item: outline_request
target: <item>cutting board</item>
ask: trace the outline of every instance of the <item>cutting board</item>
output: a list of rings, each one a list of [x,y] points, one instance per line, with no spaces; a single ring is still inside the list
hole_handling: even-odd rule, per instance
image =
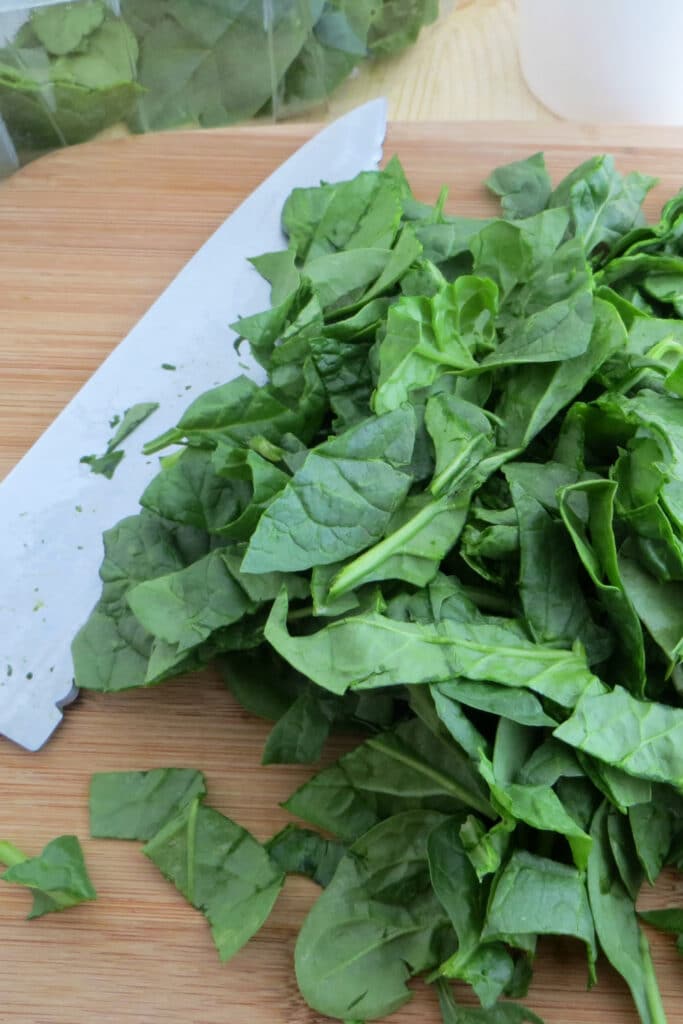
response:
[[[210,803],[265,839],[288,821],[278,804],[311,773],[304,767],[260,767],[260,753],[269,728],[237,707],[216,673],[210,671],[147,691],[107,697],[83,693],[44,752],[29,754],[0,739],[0,834],[33,854],[58,834],[75,833],[81,838],[99,901],[28,923],[29,895],[17,887],[0,887],[0,1020],[21,1024],[319,1024],[323,1019],[302,1004],[291,967],[295,935],[318,890],[306,880],[289,879],[271,918],[254,940],[227,965],[219,964],[204,921],[143,857],[138,844],[88,839],[87,785],[92,772],[182,765],[201,768],[207,775]],[[29,166],[0,186],[0,477],[8,471],[191,255],[245,195],[311,134],[312,127],[290,125],[149,136],[92,144],[58,153]],[[480,184],[494,166],[543,149],[556,178],[596,151],[613,151],[620,167],[658,175],[662,181],[648,202],[650,214],[683,184],[683,130],[583,128],[560,124],[470,123],[390,126],[385,153],[398,153],[419,197],[433,202],[443,182],[452,188],[448,208],[473,217],[495,209]],[[635,1024],[637,1019],[624,984],[603,960],[598,987],[587,993],[584,956],[576,943],[550,940],[541,944],[534,984],[526,1001],[548,1024]],[[652,933],[654,956],[670,1024],[683,1024],[680,964],[670,940]],[[437,1024],[440,1018],[433,993],[418,983],[414,1001],[391,1019],[397,1024]],[[683,884],[667,874],[643,905],[660,906],[683,897]],[[335,739],[323,761],[328,764],[347,748]],[[65,565],[65,601],[70,583]]]

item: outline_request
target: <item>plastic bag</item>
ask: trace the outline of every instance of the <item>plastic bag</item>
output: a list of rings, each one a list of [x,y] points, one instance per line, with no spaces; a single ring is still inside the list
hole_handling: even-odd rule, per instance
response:
[[[278,119],[296,115],[321,103],[365,58],[396,53],[415,40],[422,26],[437,17],[439,0],[79,0],[72,2],[37,0],[30,4],[17,2],[16,8],[0,15],[0,119],[0,168],[10,169],[52,148],[81,142],[114,125],[123,124],[131,131],[140,132],[179,127],[224,125],[260,116]]]

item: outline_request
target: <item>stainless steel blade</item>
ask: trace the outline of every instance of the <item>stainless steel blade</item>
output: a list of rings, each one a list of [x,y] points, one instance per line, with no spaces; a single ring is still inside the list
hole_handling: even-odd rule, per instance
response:
[[[102,532],[124,516],[138,512],[138,498],[158,467],[158,460],[142,457],[140,431],[123,444],[126,454],[112,481],[93,473],[78,461],[83,454],[104,450],[110,433],[109,420],[137,402],[156,401],[160,407],[144,425],[143,440],[175,424],[188,402],[188,395],[195,395],[244,371],[257,378],[260,370],[245,352],[236,355],[229,323],[268,306],[269,288],[245,258],[284,247],[279,218],[283,202],[293,187],[346,179],[379,165],[386,125],[386,101],[377,99],[353,111],[315,135],[249,196],[194,256],[123,342],[117,347],[0,486],[0,733],[31,750],[39,749],[62,719],[61,707],[74,695],[70,643],[98,597]],[[162,363],[175,365],[176,373],[162,369]]]

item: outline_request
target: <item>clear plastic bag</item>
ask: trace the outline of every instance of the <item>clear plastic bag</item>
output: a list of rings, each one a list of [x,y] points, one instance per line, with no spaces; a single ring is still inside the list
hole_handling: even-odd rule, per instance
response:
[[[439,0],[71,0],[0,0],[0,173],[53,148],[83,141],[114,125],[123,124],[133,133],[196,125],[206,127],[229,124],[259,116],[277,119],[295,115],[318,105],[366,58],[394,54],[415,40],[422,26],[437,17]]]

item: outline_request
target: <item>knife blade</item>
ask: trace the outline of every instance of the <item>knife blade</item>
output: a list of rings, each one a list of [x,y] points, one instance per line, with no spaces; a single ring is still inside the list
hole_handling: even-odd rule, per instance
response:
[[[386,101],[379,99],[361,106],[320,131],[272,174],[217,229],[0,485],[0,721],[0,734],[31,751],[41,748],[62,719],[62,707],[75,696],[70,645],[75,634],[87,617],[98,596],[103,530],[139,510],[139,497],[158,469],[157,460],[143,457],[138,432],[122,444],[125,454],[112,481],[91,472],[80,456],[106,448],[112,418],[138,402],[157,402],[160,406],[145,423],[145,437],[153,436],[176,423],[188,402],[185,390],[178,394],[177,377],[161,366],[170,364],[183,372],[183,381],[196,394],[243,372],[262,380],[262,371],[246,351],[235,352],[230,322],[268,307],[269,286],[247,261],[247,257],[285,247],[280,221],[282,205],[292,189],[343,180],[379,166],[386,127]]]

